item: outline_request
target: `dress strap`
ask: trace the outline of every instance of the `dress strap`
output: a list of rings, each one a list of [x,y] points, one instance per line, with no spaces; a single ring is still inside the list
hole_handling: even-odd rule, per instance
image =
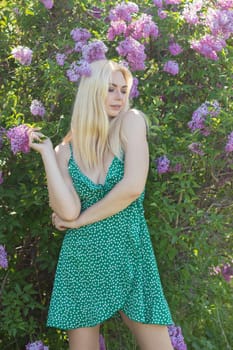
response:
[[[70,151],[72,158],[73,156],[73,148],[71,142],[69,142]]]

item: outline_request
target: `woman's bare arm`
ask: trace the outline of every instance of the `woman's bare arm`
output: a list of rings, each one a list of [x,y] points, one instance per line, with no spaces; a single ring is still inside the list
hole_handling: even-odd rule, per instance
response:
[[[80,214],[81,215],[68,226],[70,227],[78,227],[93,223],[102,220],[119,212],[127,207],[140,196],[144,189],[148,173],[149,161],[148,147],[146,135],[146,124],[142,115],[138,112],[134,111],[130,111],[125,117],[123,123],[124,132],[127,139],[127,145],[125,151],[125,164],[124,175],[122,179],[104,198],[93,205]],[[55,223],[57,228],[67,227],[65,222],[56,218]]]
[[[50,140],[46,138],[43,142],[35,143],[39,141],[42,134],[36,131],[29,131],[30,146],[41,154],[46,174],[50,206],[57,215],[64,220],[71,221],[79,216],[81,207],[80,200],[73,186],[71,178],[68,172],[69,145],[62,144],[56,147],[55,152]]]

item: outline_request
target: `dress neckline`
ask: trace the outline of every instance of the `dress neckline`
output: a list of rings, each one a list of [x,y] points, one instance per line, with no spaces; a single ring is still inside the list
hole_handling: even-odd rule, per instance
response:
[[[94,182],[91,178],[84,173],[79,166],[77,161],[74,158],[73,153],[72,151],[70,159],[72,159],[75,165],[79,172],[82,176],[84,178],[92,185],[96,187],[103,187],[105,186],[109,176],[111,170],[114,163],[117,158],[116,156],[113,157],[106,173],[105,179],[103,183],[98,183]]]

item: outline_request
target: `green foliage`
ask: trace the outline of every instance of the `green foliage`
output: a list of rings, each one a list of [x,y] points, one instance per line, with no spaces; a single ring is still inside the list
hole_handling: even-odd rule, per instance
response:
[[[140,80],[140,95],[133,103],[148,116],[150,126],[149,137],[151,164],[146,191],[145,212],[156,254],[165,293],[172,311],[174,322],[181,326],[189,350],[230,350],[233,340],[231,326],[233,321],[232,306],[232,281],[227,283],[221,275],[214,274],[213,267],[232,262],[232,184],[233,164],[232,155],[224,152],[227,136],[233,130],[232,69],[233,48],[231,37],[227,42],[227,46],[219,55],[219,61],[212,61],[194,52],[190,47],[190,39],[200,37],[204,30],[201,26],[190,27],[181,17],[178,10],[168,11],[168,19],[163,20],[158,17],[153,1],[136,1],[140,7],[140,12],[150,12],[158,25],[161,34],[157,40],[149,42],[146,51],[147,55],[146,70],[134,73]],[[66,78],[65,71],[76,56],[75,52],[63,68],[57,65],[55,58],[56,52],[62,52],[74,44],[69,32],[76,27],[84,27],[90,30],[94,37],[104,41],[109,47],[108,57],[116,59],[117,40],[108,44],[106,37],[108,22],[104,20],[116,1],[56,1],[53,10],[47,10],[40,1],[24,0],[1,1],[0,10],[1,49],[0,80],[1,89],[0,102],[1,110],[0,125],[6,129],[22,123],[39,126],[45,134],[51,137],[54,145],[58,144],[68,130],[73,101],[77,86]],[[0,168],[3,172],[4,182],[0,186],[0,241],[7,249],[9,261],[9,270],[0,269],[0,349],[23,350],[28,342],[40,339],[52,350],[67,350],[67,337],[64,332],[45,328],[47,311],[57,259],[64,233],[55,232],[51,224],[45,176],[40,157],[34,153],[12,155],[8,140],[4,137],[4,146],[0,151]],[[221,106],[221,113],[210,121],[211,135],[204,136],[197,132],[191,133],[187,126],[195,110],[206,101],[218,100]],[[118,319],[111,319],[102,326],[108,349],[137,349],[135,341]],[[172,76],[162,71],[163,64],[172,57],[167,48],[172,37],[185,49],[176,59],[181,70],[178,75]],[[15,61],[10,51],[18,45],[27,46],[33,50],[32,65],[24,66]],[[181,172],[173,171],[162,175],[158,174],[155,161],[160,155],[167,155],[171,161],[171,167],[181,164]],[[47,112],[43,120],[29,113],[32,99],[42,100]],[[204,156],[192,153],[187,147],[193,142],[202,142]],[[92,16],[90,10],[94,5],[104,10],[99,20]],[[181,9],[187,1],[181,1]],[[19,15],[14,11],[19,8]]]

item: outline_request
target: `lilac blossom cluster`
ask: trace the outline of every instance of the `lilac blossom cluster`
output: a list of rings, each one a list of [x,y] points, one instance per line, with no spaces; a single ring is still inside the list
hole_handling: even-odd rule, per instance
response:
[[[191,143],[188,147],[188,149],[192,152],[197,154],[201,156],[204,156],[205,153],[204,152],[202,149],[202,144],[199,142],[195,142]]]
[[[54,5],[54,1],[52,0],[40,0],[40,2],[44,5],[46,9],[52,9]]]
[[[193,49],[205,57],[214,60],[218,60],[218,52],[222,51],[226,44],[226,40],[229,39],[233,32],[233,10],[230,9],[233,7],[232,0],[229,1],[225,0],[220,0],[215,3],[215,7],[208,7],[206,13],[201,11],[205,4],[203,0],[194,0],[193,2],[188,4],[185,6],[182,14],[184,19],[191,25],[195,25],[200,24],[206,28],[206,33],[198,40],[191,40],[191,48]]]
[[[210,102],[207,101],[204,103],[193,112],[192,116],[192,120],[188,123],[188,127],[190,128],[192,132],[199,130],[202,135],[207,136],[210,134],[210,130],[208,126],[206,125],[206,121],[207,117],[216,117],[220,112],[220,107],[218,101],[214,100],[216,101]]]
[[[68,56],[74,52],[80,54],[80,59],[72,62],[66,72],[67,78],[68,76],[69,81],[73,82],[77,82],[81,76],[90,76],[91,72],[90,63],[97,60],[106,59],[105,53],[109,50],[103,42],[99,40],[95,40],[91,42],[88,41],[91,37],[91,33],[85,28],[75,28],[69,33],[74,41],[74,46],[72,49],[68,49],[65,53],[56,53],[56,59],[58,66],[64,66]]]
[[[157,170],[159,174],[163,174],[169,172],[170,166],[170,161],[167,157],[167,156],[163,155],[165,156],[161,156],[156,160]]]
[[[217,0],[217,7],[225,10],[233,8],[233,0]]]
[[[18,46],[11,50],[13,51],[11,52],[14,58],[19,61],[22,65],[30,65],[32,60],[32,53],[33,53],[31,49],[27,47],[23,46],[19,45],[21,46]]]
[[[180,54],[180,52],[181,54],[183,50],[182,48],[178,43],[174,42],[172,42],[171,44],[170,42],[168,49],[169,47],[169,52],[174,56],[176,56]]]
[[[217,266],[213,268],[213,273],[217,275],[221,274],[223,278],[224,278],[226,282],[230,282],[233,277],[233,265],[229,263],[226,263],[221,266]]]
[[[158,25],[152,20],[152,16],[146,14],[142,14],[138,19],[133,19],[133,14],[137,13],[139,9],[137,5],[131,2],[127,3],[123,2],[120,4],[116,5],[116,7],[110,11],[109,18],[111,22],[108,31],[107,37],[109,41],[113,41],[117,36],[124,35],[124,40],[120,41],[116,49],[119,55],[123,57],[128,62],[130,67],[132,71],[141,70],[145,70],[145,62],[146,58],[145,49],[145,45],[144,45],[148,38],[156,39],[159,34]]]
[[[0,267],[4,269],[7,269],[8,268],[8,264],[7,253],[3,245],[0,245]]]
[[[191,48],[193,48],[193,49],[207,58],[214,60],[218,60],[218,57],[217,52],[220,52],[226,45],[226,44],[225,40],[220,37],[219,38],[214,36],[210,34],[206,34],[199,40],[193,40],[191,43]]]
[[[199,12],[201,11],[203,4],[203,0],[194,0],[193,2],[186,4],[183,10],[183,14],[182,12],[183,17],[186,21],[188,23],[191,25],[197,25],[199,22]]]
[[[187,345],[185,344],[181,329],[181,327],[173,325],[169,326],[168,325],[168,330],[172,345],[174,349],[175,350],[187,350]]]
[[[233,131],[228,135],[227,139],[228,137],[228,139],[227,143],[225,147],[225,151],[228,153],[233,152]]]
[[[11,144],[11,149],[14,154],[21,152],[26,153],[27,153],[30,151],[29,142],[29,138],[27,133],[28,129],[28,128],[26,125],[22,124],[20,125],[9,129],[6,134]]]
[[[233,132],[231,132],[228,136],[228,141],[225,147],[225,151],[228,153],[232,152],[233,150]]]
[[[119,55],[126,58],[132,70],[132,71],[139,70],[144,70],[145,68],[145,63],[146,55],[144,52],[145,46],[138,41],[131,37],[127,37],[125,40],[121,41],[116,49]]]
[[[27,344],[25,349],[28,350],[49,350],[49,347],[44,345],[42,341],[40,340],[38,341],[36,341],[32,343],[29,343]]]
[[[100,350],[106,350],[106,348],[104,338],[102,334],[100,334],[99,339],[99,344]]]
[[[34,99],[36,100],[33,100],[30,107],[30,112],[31,110],[32,115],[37,116],[43,117],[45,114],[45,108],[42,103],[41,101]]]
[[[158,15],[161,19],[165,19],[166,18],[168,14],[167,15],[166,7],[170,5],[177,5],[181,3],[181,0],[154,0],[153,2],[154,4],[158,9],[157,13]]]
[[[130,22],[132,19],[132,14],[137,13],[139,10],[138,5],[132,2],[127,2],[129,3],[122,2],[122,3],[115,6],[110,12],[109,17],[110,21],[115,21],[122,20],[128,22]]]
[[[130,95],[129,97],[131,98],[135,98],[139,96],[138,85],[139,82],[137,78],[135,76],[133,79],[133,83],[130,91]]]
[[[163,71],[168,73],[172,75],[177,75],[179,72],[179,66],[177,62],[173,60],[169,60],[164,64],[163,69]]]

